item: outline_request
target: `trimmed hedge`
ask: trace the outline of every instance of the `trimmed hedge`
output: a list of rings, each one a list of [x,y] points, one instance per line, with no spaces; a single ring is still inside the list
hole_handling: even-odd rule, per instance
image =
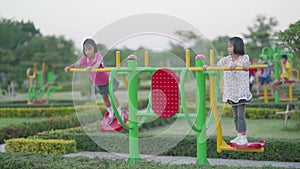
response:
[[[246,105],[246,109],[245,112],[246,118],[251,119],[262,119],[260,118],[268,119],[272,118],[273,119],[281,119],[285,116],[283,115],[276,115],[276,112],[282,111],[284,111],[280,109],[264,108],[259,108],[247,107]],[[231,107],[225,107],[223,115],[228,117],[232,117],[232,111]]]
[[[37,105],[34,107],[30,107],[30,104],[26,107],[12,107],[0,108],[0,117],[45,117],[62,116],[74,114],[76,113],[75,110],[84,110],[89,107],[91,106],[95,106],[94,104],[90,105],[88,104],[84,104],[80,106],[76,106],[74,109],[74,105],[73,103],[67,107],[62,107],[58,106],[52,107],[47,106]],[[139,109],[143,109],[143,108],[147,107],[148,101],[149,100],[139,100]],[[101,112],[105,114],[106,110],[104,103],[98,103]]]
[[[126,164],[126,161],[123,159],[100,159],[97,157],[93,158],[85,157],[65,157],[61,155],[39,155],[23,153],[0,153],[0,168],[11,169],[63,169],[99,169],[159,169],[197,169],[201,168],[210,169],[241,169],[239,168],[248,169],[255,169],[259,168],[266,169],[274,169],[274,166],[252,167],[232,166],[218,165],[212,166],[208,164],[180,164],[182,165],[174,164],[165,164],[154,162],[150,162],[146,160],[142,160],[136,164]]]
[[[76,115],[71,115],[73,116],[69,116],[50,118],[45,120],[41,120],[34,122],[26,122],[19,124],[10,125],[2,128],[0,128],[0,144],[4,143],[4,140],[15,138],[21,138],[21,137],[25,138],[29,136],[31,136],[39,132],[52,130],[53,129],[64,129],[77,126],[81,126],[78,120]]]
[[[42,154],[65,154],[72,153],[76,152],[76,145],[75,140],[56,140],[50,139],[46,140],[40,139],[31,139],[20,138],[16,139],[5,140],[6,145],[5,147],[5,151],[18,152],[24,152]]]
[[[75,113],[74,107],[51,107],[43,108],[39,107],[35,108],[31,107],[33,108],[0,108],[0,117],[40,117],[44,117],[63,116],[73,114]]]
[[[288,102],[282,102],[276,103],[273,101],[268,102],[270,103],[264,103],[264,101],[262,100],[256,101],[251,103],[247,105],[246,106],[246,107],[263,108],[267,108],[280,109],[285,110],[288,103],[290,105],[290,109],[294,109],[298,106],[299,108],[300,102],[298,98],[298,101]]]
[[[15,108],[36,108],[41,107],[45,108],[52,107],[70,107],[74,105],[73,100],[50,100],[50,103],[48,104],[27,104],[27,101],[0,101],[0,108],[10,108],[8,107]],[[79,103],[78,104],[84,105],[86,103],[83,101]]]
[[[276,115],[276,112],[283,111],[283,109],[275,108],[260,108],[248,107],[248,105],[246,105],[246,109],[245,112],[246,118],[251,119],[259,119],[263,118],[268,119],[272,118],[273,119],[280,119],[284,118],[284,115]],[[225,104],[222,115],[228,117],[232,117],[232,109],[230,105],[229,104]],[[191,113],[196,111],[196,106],[192,105],[189,105],[188,107]],[[209,112],[211,107],[206,106],[206,111]]]
[[[267,161],[275,161],[296,162],[300,162],[300,139],[265,139],[267,144],[263,153],[236,152],[232,151],[224,151],[221,153],[216,152],[216,137],[210,137],[207,141],[207,157],[210,158],[238,159],[254,160]],[[89,136],[84,133],[80,133],[80,129],[78,129],[76,133],[61,132],[61,134],[57,133],[48,133],[48,135],[42,134],[35,136],[36,138],[49,139],[57,139],[76,140],[77,145],[77,149],[81,151],[106,151],[106,150],[98,146]],[[196,145],[196,137],[194,136],[188,135],[177,145],[168,151],[161,155],[176,156],[187,156],[196,157],[197,152]],[[113,139],[115,143],[118,143],[118,146],[123,146],[128,147],[128,139],[124,141],[124,137],[116,135],[111,135],[104,133],[100,133],[92,137],[98,137],[102,140],[111,140]],[[172,135],[170,136],[166,136],[163,140],[159,141],[155,141],[152,143],[159,142],[159,145],[155,145],[162,147],[170,142],[169,140],[174,140],[174,137],[183,137],[176,135]],[[222,137],[225,141],[229,142],[234,137]],[[145,137],[142,133],[139,137]],[[256,140],[253,138],[247,138],[250,140]],[[118,152],[121,153],[129,153],[127,152]],[[145,146],[152,146],[150,145],[142,145]]]
[[[22,107],[24,108],[0,108],[0,117],[44,117],[63,116],[73,114],[75,114],[75,110],[74,107],[36,107],[26,108]],[[250,119],[269,118],[278,118],[280,119],[284,117],[283,115],[276,115],[275,112],[282,111],[286,108],[278,108],[283,106],[283,104],[279,102],[280,106],[267,107],[259,108],[250,106],[253,104],[246,105],[246,117]],[[224,108],[223,116],[232,116],[232,111],[230,106],[226,104]],[[147,107],[148,101],[149,100],[139,100],[139,109],[143,109],[143,108]],[[92,105],[83,105],[81,106],[76,106],[77,111],[78,110],[83,110],[85,109],[89,106],[94,106]],[[188,108],[191,113],[196,111],[196,106],[194,105],[188,105]],[[99,103],[100,110],[102,113],[106,112],[105,105],[104,107],[103,103]],[[209,105],[206,108],[208,113],[210,108]],[[182,112],[181,107],[178,111]],[[285,105],[286,107],[286,103],[284,103]]]

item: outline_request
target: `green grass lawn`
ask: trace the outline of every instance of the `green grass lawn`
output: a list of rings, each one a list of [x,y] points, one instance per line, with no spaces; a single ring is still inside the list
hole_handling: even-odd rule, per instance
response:
[[[4,127],[9,125],[12,124],[16,124],[24,122],[31,122],[36,121],[42,119],[46,119],[43,117],[44,118],[40,117],[16,117],[12,118],[10,117],[8,118],[0,118],[0,127]]]
[[[247,133],[248,137],[260,139],[269,138],[300,138],[300,130],[296,128],[296,121],[291,118],[288,122],[288,126],[289,127],[285,128],[283,119],[247,119],[247,126],[248,128]],[[185,119],[181,119],[176,122],[176,125],[170,125],[148,130],[143,132],[148,132],[154,135],[161,133],[165,131],[170,130],[175,134],[183,134],[186,129],[190,127]],[[227,117],[223,117],[221,122],[222,126],[223,136],[236,136],[235,127],[234,128],[233,118]],[[215,126],[214,122],[210,128],[207,131],[207,136],[216,135]],[[195,132],[191,130],[188,134],[195,134]]]

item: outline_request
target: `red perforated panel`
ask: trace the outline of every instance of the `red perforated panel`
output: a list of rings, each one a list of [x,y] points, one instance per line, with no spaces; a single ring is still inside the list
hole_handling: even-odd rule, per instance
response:
[[[164,68],[156,71],[152,76],[152,108],[154,112],[154,113],[163,118],[168,118],[173,116],[178,110],[178,85],[179,79],[175,72],[169,69]]]

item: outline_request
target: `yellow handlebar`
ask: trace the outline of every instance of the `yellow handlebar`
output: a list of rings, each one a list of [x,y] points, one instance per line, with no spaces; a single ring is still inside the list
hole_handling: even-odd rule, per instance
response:
[[[34,70],[33,73],[34,74],[30,75],[31,68],[28,68],[26,72],[26,74],[28,78],[32,79],[36,77],[36,73]]]
[[[210,71],[225,70],[223,71],[231,70],[230,67],[223,67],[225,66],[219,67],[212,67],[210,66],[206,68],[206,71]],[[266,68],[269,66],[267,65],[251,65],[249,69],[253,69],[258,68],[258,69],[262,68]],[[199,68],[193,67],[194,68],[190,68],[188,69],[192,72],[197,71],[203,71],[203,68]],[[235,67],[234,71],[235,70],[243,70],[243,67]]]
[[[91,69],[90,73],[91,72],[110,72],[115,68],[99,68],[95,69]],[[85,68],[70,68],[69,72],[87,72]]]

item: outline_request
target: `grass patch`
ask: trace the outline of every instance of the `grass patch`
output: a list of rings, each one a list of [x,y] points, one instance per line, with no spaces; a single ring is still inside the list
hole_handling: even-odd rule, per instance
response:
[[[43,120],[47,118],[37,117],[15,117],[11,118],[9,117],[7,118],[0,118],[0,128],[3,127],[13,124],[17,124],[25,122],[33,122],[39,120]]]
[[[284,123],[284,119],[247,119],[247,136],[254,138],[260,139],[269,138],[283,138],[290,139],[299,138],[300,134],[300,130],[296,128],[297,121],[293,119],[289,119],[287,128],[285,128]],[[182,134],[188,126],[189,129],[190,127],[185,119],[179,119],[176,126],[172,124],[147,130],[142,132],[146,132],[150,134],[156,135],[170,129],[176,134]],[[223,136],[236,136],[235,126],[234,125],[233,118],[229,117],[223,117],[221,122],[222,126]],[[211,128],[207,132],[208,136],[212,135],[216,135],[215,127],[213,122]],[[191,135],[195,135],[195,133],[192,129],[189,133]]]

